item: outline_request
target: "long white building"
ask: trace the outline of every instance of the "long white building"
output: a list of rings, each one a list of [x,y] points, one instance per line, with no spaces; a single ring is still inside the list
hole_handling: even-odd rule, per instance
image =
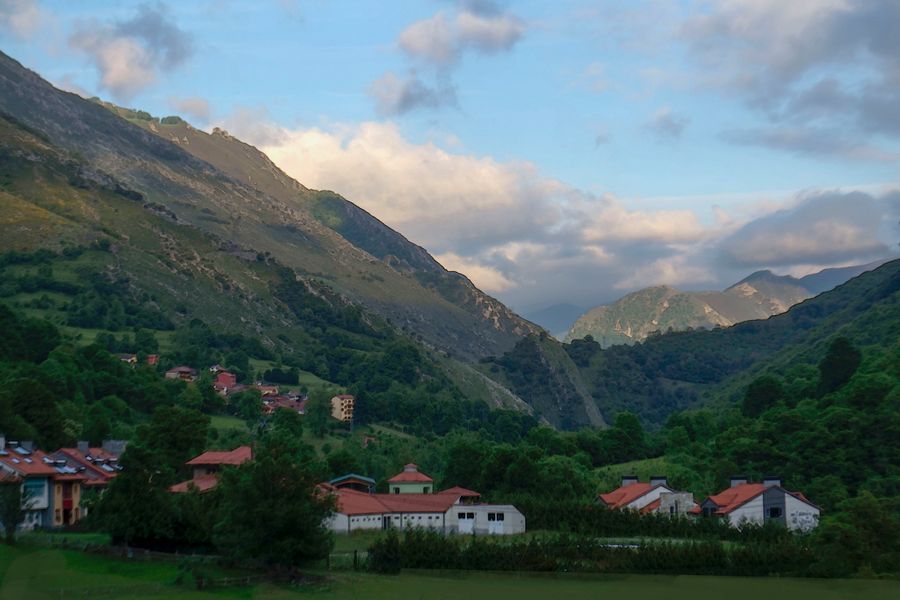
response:
[[[359,530],[375,530],[419,528],[448,533],[483,535],[504,535],[522,533],[526,530],[525,516],[513,505],[481,504],[480,493],[460,487],[454,487],[435,493],[396,492],[388,494],[378,494],[361,491],[355,483],[350,488],[350,480],[334,484],[323,484],[323,488],[336,497],[336,511],[329,520],[328,525],[336,533],[349,533]],[[416,465],[407,465],[404,472],[408,475]]]

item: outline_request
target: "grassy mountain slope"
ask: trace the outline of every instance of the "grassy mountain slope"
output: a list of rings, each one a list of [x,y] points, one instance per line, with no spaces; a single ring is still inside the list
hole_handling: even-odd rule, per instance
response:
[[[144,113],[117,114],[107,107],[58,90],[5,55],[0,58],[0,111],[61,151],[77,158],[88,180],[116,182],[145,207],[230,244],[235,251],[270,256],[306,279],[319,278],[343,295],[434,346],[460,357],[481,357],[510,347],[526,332],[539,330],[481,292],[463,277],[446,272],[423,251],[336,195],[312,192],[283,174],[261,152],[223,133],[207,135],[178,120],[164,126]],[[376,231],[383,241],[367,248],[359,246],[340,233],[341,223],[323,216],[322,204],[332,213],[336,204],[356,222],[354,240],[377,240]],[[128,222],[121,231],[130,234]]]
[[[723,291],[683,292],[667,286],[646,288],[630,294],[610,305],[596,307],[580,317],[565,336],[566,341],[581,339],[589,335],[604,347],[620,344],[632,344],[643,340],[653,333],[728,326],[747,320],[762,319],[784,312],[794,305],[842,283],[885,262],[885,260],[865,265],[826,270],[797,279],[791,276],[779,276],[767,270],[754,273]]]

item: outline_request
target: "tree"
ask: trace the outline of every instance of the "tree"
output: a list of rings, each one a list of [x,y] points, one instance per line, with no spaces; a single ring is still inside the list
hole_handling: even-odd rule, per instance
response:
[[[239,393],[232,396],[230,401],[235,414],[249,423],[255,423],[259,420],[263,406],[261,393],[255,389],[251,389]]]
[[[825,356],[819,365],[820,377],[818,390],[819,396],[823,396],[838,389],[848,382],[859,366],[861,361],[861,354],[846,337],[838,337],[831,342]]]
[[[210,421],[209,417],[195,410],[172,406],[164,406],[156,408],[149,423],[140,427],[136,437],[136,442],[151,450],[164,464],[167,469],[174,473],[179,471],[187,460],[197,455],[204,450]]]
[[[321,438],[327,433],[331,414],[330,392],[326,390],[316,390],[310,397],[307,403],[306,414],[311,432],[317,437]]]
[[[167,489],[174,479],[173,471],[167,466],[166,461],[159,453],[141,444],[131,444],[119,460],[124,470],[108,486],[97,507],[98,521],[103,529],[111,535],[114,541],[123,542],[127,544],[138,543],[151,544],[171,541],[176,535],[176,512],[173,495]]]
[[[22,485],[21,480],[17,477],[1,477],[0,482],[0,523],[4,527],[5,540],[7,544],[13,544],[15,540],[15,534],[18,527],[25,519],[25,511],[29,504],[29,498]]]
[[[322,469],[315,464],[314,451],[286,433],[276,431],[264,437],[254,453],[254,460],[222,473],[220,483],[221,502],[220,519],[214,530],[214,542],[222,554],[236,560],[251,559],[270,565],[294,566],[327,556],[332,546],[331,534],[325,523],[333,508],[330,497],[317,492],[316,486],[323,476]]]
[[[748,387],[744,396],[741,407],[742,414],[748,417],[755,418],[784,399],[784,390],[780,379],[770,375],[765,375],[755,379]]]

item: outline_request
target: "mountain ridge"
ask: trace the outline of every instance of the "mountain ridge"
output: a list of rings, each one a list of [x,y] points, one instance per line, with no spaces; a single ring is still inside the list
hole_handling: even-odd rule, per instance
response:
[[[604,347],[641,342],[651,335],[658,332],[725,327],[749,320],[764,319],[784,312],[798,303],[830,289],[863,272],[873,269],[890,260],[885,259],[861,265],[828,269],[799,278],[788,275],[778,275],[769,270],[756,271],[722,291],[684,292],[670,286],[653,286],[630,293],[611,304],[595,307],[580,316],[565,335],[564,341],[582,339],[589,335]]]

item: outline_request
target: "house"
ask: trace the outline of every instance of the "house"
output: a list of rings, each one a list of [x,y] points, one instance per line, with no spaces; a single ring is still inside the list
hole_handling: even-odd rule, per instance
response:
[[[138,363],[138,359],[136,354],[118,353],[116,356],[123,362],[127,363],[133,367]]]
[[[168,370],[164,376],[167,379],[178,379],[187,382],[191,382],[195,380],[197,376],[197,373],[195,369],[185,366],[179,366]]]
[[[301,415],[305,413],[308,398],[305,396],[300,397],[287,395],[279,395],[275,396],[268,396],[263,399],[263,414],[270,415],[279,409],[286,409],[294,411]]]
[[[525,516],[513,505],[480,504],[480,494],[457,486],[437,493],[396,493],[386,494],[368,493],[348,486],[339,487],[330,483],[319,486],[335,496],[336,510],[326,524],[336,533],[349,533],[359,530],[383,530],[393,528],[421,528],[444,533],[504,535],[526,532]],[[343,477],[350,479],[357,476],[351,474]]]
[[[82,482],[86,479],[78,468],[66,464],[64,460],[54,459],[36,448],[32,442],[25,441],[21,442],[8,441],[0,434],[0,477],[7,481],[21,482],[24,498],[25,519],[20,528],[26,530],[57,527],[74,524],[82,518],[81,501]]]
[[[124,440],[104,440],[101,447],[91,447],[87,441],[78,441],[75,448],[61,448],[48,455],[55,460],[65,460],[66,464],[78,469],[86,477],[82,484],[85,494],[105,489],[110,481],[117,476],[121,469],[118,461],[128,443]]]
[[[807,531],[817,527],[821,509],[806,498],[802,493],[788,491],[782,487],[780,477],[765,477],[761,483],[751,483],[745,476],[735,476],[731,478],[729,488],[707,498],[691,511],[694,514],[709,517],[718,517],[726,519],[730,525],[736,527],[746,523],[751,523],[760,525],[772,522],[780,524],[791,530]]]
[[[35,452],[30,442],[6,441],[5,436],[0,436],[0,472],[7,481],[15,482],[20,481],[22,486],[25,517],[19,529],[26,530],[33,530],[52,527],[51,513],[51,481],[57,470],[43,462],[43,456],[39,451]]]
[[[355,397],[347,394],[341,394],[331,398],[332,417],[343,422],[352,422],[353,418],[355,403]]]
[[[405,465],[402,472],[388,479],[389,493],[394,494],[430,494],[433,490],[433,479],[427,475],[418,471],[418,465],[411,463]]]
[[[259,391],[262,397],[271,396],[276,396],[279,394],[279,390],[278,386],[265,384],[260,382],[256,382],[253,386],[253,388]]]
[[[154,366],[158,364],[159,359],[159,355],[155,354],[148,354],[146,357],[146,363],[149,365]]]
[[[226,391],[233,388],[237,385],[237,380],[236,375],[227,371],[221,370],[216,373],[214,385],[219,386]]]
[[[238,466],[252,459],[252,450],[250,446],[241,446],[230,451],[208,451],[186,462],[187,466],[192,468],[192,478],[171,486],[168,490],[173,493],[185,493],[194,488],[202,494],[215,488],[218,484],[219,473],[222,468],[228,466]]]
[[[640,482],[637,476],[627,475],[622,477],[621,486],[610,492],[598,496],[598,502],[611,509],[620,510],[634,510],[642,514],[657,513],[655,514],[686,515],[695,505],[692,493],[676,491],[669,487],[666,476],[652,476],[647,484]]]

